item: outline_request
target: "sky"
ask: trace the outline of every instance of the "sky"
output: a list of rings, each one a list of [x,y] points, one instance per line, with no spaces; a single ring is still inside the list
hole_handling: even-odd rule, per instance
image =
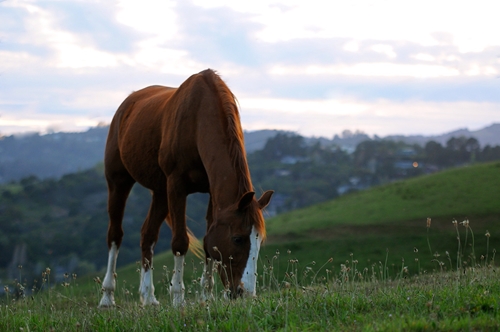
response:
[[[476,130],[500,121],[500,2],[494,0],[370,1],[280,0],[276,1],[202,0],[169,1],[165,0],[63,0],[0,0],[0,135],[34,132],[83,131],[92,126],[109,123],[116,109],[128,94],[149,85],[157,84],[176,87],[191,75],[208,68],[217,70],[239,101],[243,130],[275,129],[290,130],[306,136],[323,136],[329,138],[346,130],[359,130],[371,135],[435,135],[462,128]]]

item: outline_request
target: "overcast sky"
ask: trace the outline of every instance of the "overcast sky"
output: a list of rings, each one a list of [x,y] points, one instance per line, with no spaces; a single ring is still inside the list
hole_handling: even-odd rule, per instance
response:
[[[41,1],[5,0],[0,3],[0,135],[31,131],[81,131],[100,122],[109,123],[118,105],[132,91],[154,84],[177,86],[191,75],[207,68],[216,69],[239,100],[242,123],[245,130],[270,129],[293,130],[303,135],[332,137],[346,129],[385,136],[391,134],[439,134],[460,128],[475,130],[500,121],[500,1],[438,1],[380,1],[284,0],[280,1],[194,0],[177,1],[153,0],[96,1],[88,0]]]

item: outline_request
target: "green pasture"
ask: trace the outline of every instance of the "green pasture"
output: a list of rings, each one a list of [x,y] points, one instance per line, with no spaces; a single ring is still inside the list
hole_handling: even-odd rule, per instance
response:
[[[226,301],[217,291],[214,299],[204,303],[198,301],[195,294],[188,294],[186,304],[179,308],[172,307],[161,289],[158,296],[162,304],[157,307],[143,307],[139,305],[136,292],[128,292],[126,285],[117,291],[118,302],[116,307],[111,309],[98,309],[96,305],[100,295],[98,291],[93,294],[81,291],[78,278],[65,285],[56,285],[42,292],[36,292],[29,296],[16,299],[9,297],[3,298],[0,304],[0,330],[5,331],[262,331],[497,331],[500,327],[499,303],[500,281],[496,266],[460,269],[455,271],[410,276],[403,267],[394,274],[383,275],[378,266],[368,270],[360,271],[343,266],[337,273],[328,273],[326,278],[316,278],[317,269],[308,270],[308,275],[300,282],[292,275],[280,281],[272,278],[270,283],[260,289],[258,297]]]
[[[219,281],[214,289],[215,299],[203,305],[197,300],[200,292],[199,279],[203,268],[201,260],[190,253],[186,259],[185,279],[187,305],[182,308],[172,308],[168,290],[174,260],[170,252],[156,254],[153,263],[157,298],[163,305],[156,308],[140,308],[137,290],[139,283],[138,265],[134,264],[120,268],[117,272],[116,309],[100,310],[96,309],[100,296],[100,281],[105,275],[68,277],[67,282],[54,284],[42,279],[34,291],[26,291],[27,297],[0,296],[0,330],[19,331],[67,330],[72,331],[135,331],[186,330],[229,331],[250,330],[307,331],[358,330],[362,331],[391,330],[425,331],[448,330],[499,330],[500,280],[495,256],[500,244],[500,162],[464,167],[382,186],[343,196],[335,200],[278,216],[267,221],[268,237],[259,257],[258,297],[228,302],[221,297],[224,290]],[[20,287],[10,283],[4,287]],[[426,218],[431,218],[430,228]],[[468,219],[468,225],[461,224]]]
[[[356,226],[361,225],[374,225],[392,223],[402,223],[414,220],[423,220],[425,225],[426,218],[440,219],[447,218],[451,222],[451,218],[479,217],[500,214],[500,163],[489,163],[452,169],[434,174],[396,182],[343,196],[335,200],[316,205],[311,207],[279,215],[268,222],[268,231],[272,236],[285,235],[299,235],[309,231],[315,231],[334,228],[340,225]]]

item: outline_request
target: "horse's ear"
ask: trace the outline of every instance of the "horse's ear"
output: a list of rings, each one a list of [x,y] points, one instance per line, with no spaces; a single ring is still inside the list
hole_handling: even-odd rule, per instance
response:
[[[254,197],[255,193],[256,192],[247,192],[241,197],[239,202],[238,205],[238,209],[241,211],[245,210],[251,203]]]
[[[271,198],[274,193],[274,191],[273,190],[269,190],[265,192],[264,192],[260,199],[258,201],[260,209],[262,209],[266,207],[270,202]]]

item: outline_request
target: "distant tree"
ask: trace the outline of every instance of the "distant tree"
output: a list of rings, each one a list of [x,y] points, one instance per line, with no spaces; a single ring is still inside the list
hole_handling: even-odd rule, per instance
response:
[[[453,137],[448,140],[446,144],[446,154],[450,161],[450,165],[465,163],[474,161],[478,152],[480,152],[480,147],[479,143],[476,139],[472,137],[468,138],[464,136],[459,137]]]
[[[469,161],[472,162],[476,161],[477,155],[481,152],[480,148],[480,144],[476,138],[471,137],[466,140],[464,147],[465,151],[469,154]],[[465,159],[465,154],[464,157]]]
[[[452,161],[447,159],[444,153],[444,147],[439,143],[435,141],[430,141],[425,144],[424,150],[426,155],[426,161],[430,164],[437,165],[435,166],[443,167],[447,165]]]
[[[286,156],[302,157],[306,155],[306,151],[307,151],[305,142],[304,137],[296,134],[284,133],[279,133],[274,137],[269,139],[266,144],[262,151],[262,155],[266,158],[274,160],[279,160]]]
[[[21,209],[10,204],[4,204],[0,203],[0,252],[2,253],[0,256],[0,267],[5,267],[10,261],[15,246],[19,241],[21,234],[21,227],[24,220],[24,217]]]
[[[464,148],[466,140],[467,140],[466,137],[462,136],[460,137],[451,137],[446,143],[446,148],[451,151],[460,151]]]
[[[480,151],[480,145],[477,139],[473,137],[471,137],[466,140],[464,147],[467,152],[476,152]]]
[[[479,157],[478,158],[479,161],[485,161],[483,162],[500,160],[500,146],[491,147],[490,145],[486,145],[482,151],[481,152]]]
[[[402,144],[392,141],[387,141],[382,140],[378,141],[366,141],[359,143],[354,153],[354,160],[355,166],[368,168],[372,170],[372,172],[376,172],[383,176],[389,176],[393,171],[393,164],[396,159],[396,153],[402,146]]]

